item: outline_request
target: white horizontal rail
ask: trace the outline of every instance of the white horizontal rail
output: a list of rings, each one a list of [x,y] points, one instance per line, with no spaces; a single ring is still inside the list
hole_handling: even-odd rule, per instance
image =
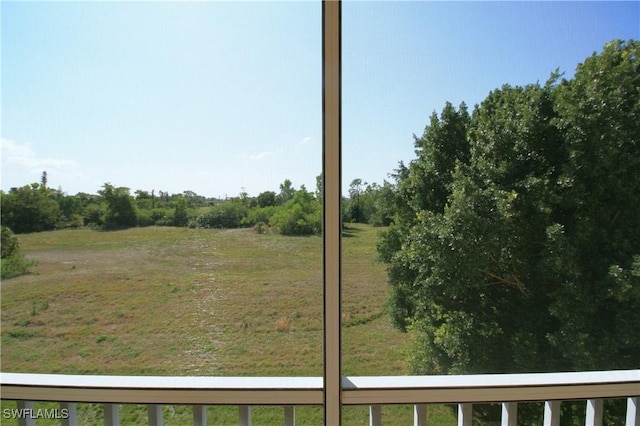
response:
[[[112,376],[9,373],[0,373],[0,383],[3,399],[16,400],[135,404],[216,405],[322,405],[322,377],[181,377],[141,376]]]
[[[545,401],[544,425],[558,426],[561,400],[586,399],[586,425],[600,426],[602,422],[602,398],[627,398],[627,426],[640,426],[640,415],[638,411],[638,397],[640,393],[640,370],[617,370],[615,371],[486,375],[433,376],[394,376],[344,377],[342,384],[342,403],[348,405],[370,405],[370,425],[382,425],[382,406],[388,404],[414,404],[414,425],[426,425],[426,404],[441,403],[458,403],[458,425],[471,425],[472,403],[502,403],[502,425],[511,426],[516,424],[518,402]],[[118,404],[148,404],[149,424],[162,425],[161,404],[193,405],[194,425],[206,425],[206,405],[235,405],[239,407],[239,424],[251,425],[251,405],[279,405],[284,407],[284,425],[295,425],[295,405],[323,405],[323,381],[321,377],[170,377],[148,376],[89,376],[46,374],[0,373],[1,398],[7,400],[17,400],[19,408],[33,409],[33,401],[49,401],[58,402],[72,414],[62,424],[76,424],[75,402],[104,403],[105,425],[119,425]],[[20,424],[34,424],[28,420]]]
[[[242,405],[321,405],[323,388],[322,377],[201,377],[115,376],[0,373],[2,399],[40,401],[117,403],[128,404]],[[514,374],[437,376],[396,376],[344,377],[342,404],[351,405],[506,402],[515,401],[538,401],[634,397],[640,395],[640,370],[614,370],[616,371]]]
[[[468,403],[563,400],[579,399],[622,398],[640,395],[640,370],[615,370],[613,371],[553,373],[434,376],[387,376],[365,377],[346,377],[343,381],[343,403],[348,405],[359,404],[413,404],[436,403]]]

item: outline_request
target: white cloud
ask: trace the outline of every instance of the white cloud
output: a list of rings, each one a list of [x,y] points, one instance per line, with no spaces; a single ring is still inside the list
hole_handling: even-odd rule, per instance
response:
[[[299,145],[308,145],[314,142],[313,138],[309,136],[305,137],[299,142]]]
[[[78,167],[77,163],[73,160],[56,158],[39,158],[32,148],[30,143],[21,144],[9,139],[4,138],[0,138],[2,159],[3,163],[12,164],[26,167],[32,170],[41,171],[48,168],[59,169],[74,169]]]
[[[258,154],[253,154],[248,157],[252,160],[261,160],[268,157],[276,155],[274,154],[276,153],[269,151],[265,152],[262,152]]]

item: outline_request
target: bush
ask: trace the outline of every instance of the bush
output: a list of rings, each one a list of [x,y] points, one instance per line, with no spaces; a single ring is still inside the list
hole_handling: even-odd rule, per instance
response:
[[[99,204],[89,204],[85,209],[83,216],[84,224],[90,226],[100,226],[104,223],[104,219],[105,209]]]
[[[278,233],[285,235],[310,235],[320,233],[322,226],[320,211],[305,212],[303,208],[300,204],[293,204],[285,208],[281,209],[271,218],[270,223]]]
[[[242,203],[235,200],[231,200],[213,206],[210,211],[198,217],[196,221],[197,228],[239,228],[243,223],[243,219],[246,219],[248,208]]]
[[[260,223],[268,224],[271,218],[279,208],[272,206],[267,207],[256,207],[249,210],[248,214],[242,221],[244,225],[254,226]]]
[[[138,212],[137,221],[138,219],[137,225],[140,227],[146,227],[154,225],[154,221],[152,218],[151,214],[152,213],[147,210],[139,210]]]
[[[270,225],[279,233],[285,235],[309,235],[321,233],[322,227],[321,206],[318,200],[302,186],[284,206],[276,211],[269,221]]]
[[[17,239],[9,228],[2,226],[1,229],[1,264],[0,279],[6,279],[29,273],[29,268],[37,264],[36,261],[26,259],[19,249],[19,244]]]
[[[3,259],[11,257],[18,252],[19,248],[19,244],[17,239],[9,228],[2,226],[1,229],[1,258]]]

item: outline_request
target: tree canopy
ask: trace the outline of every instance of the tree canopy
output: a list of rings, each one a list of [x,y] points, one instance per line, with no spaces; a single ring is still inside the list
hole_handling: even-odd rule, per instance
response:
[[[392,290],[390,304],[394,325],[416,336],[410,362],[414,373],[482,373],[639,368],[640,360],[640,247],[640,43],[614,41],[579,65],[572,80],[562,79],[556,71],[545,85],[505,86],[491,92],[470,116],[464,103],[457,109],[448,103],[439,116],[433,113],[422,137],[415,140],[417,158],[396,170],[397,197],[393,223],[381,238],[378,249],[381,259],[388,263],[388,275]]]

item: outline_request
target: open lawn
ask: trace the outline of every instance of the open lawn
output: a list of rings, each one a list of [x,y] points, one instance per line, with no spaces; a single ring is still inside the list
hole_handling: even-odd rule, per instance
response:
[[[322,239],[318,237],[289,237],[273,234],[255,234],[251,229],[215,230],[151,227],[109,232],[81,229],[22,235],[18,237],[26,256],[40,261],[33,274],[4,281],[1,285],[2,371],[83,374],[271,376],[322,376]],[[407,373],[403,352],[409,343],[407,336],[392,329],[384,309],[388,288],[383,264],[376,262],[375,247],[378,230],[365,225],[350,225],[343,237],[343,362],[345,375],[401,375]],[[237,423],[236,409],[209,408],[210,424]],[[254,413],[255,424],[281,423],[281,409],[263,407]],[[384,410],[387,421],[411,423],[411,407],[391,407]],[[165,424],[179,424],[190,419],[190,413],[180,407],[165,407]],[[320,408],[298,408],[298,424],[315,424],[322,421]],[[366,407],[345,408],[345,421],[349,424],[367,424]],[[122,414],[123,422],[146,422],[144,407],[127,407]],[[79,410],[85,423],[92,424],[99,406],[86,406]],[[436,408],[432,414],[453,422],[447,409]],[[11,403],[3,403],[2,408],[12,407]]]

